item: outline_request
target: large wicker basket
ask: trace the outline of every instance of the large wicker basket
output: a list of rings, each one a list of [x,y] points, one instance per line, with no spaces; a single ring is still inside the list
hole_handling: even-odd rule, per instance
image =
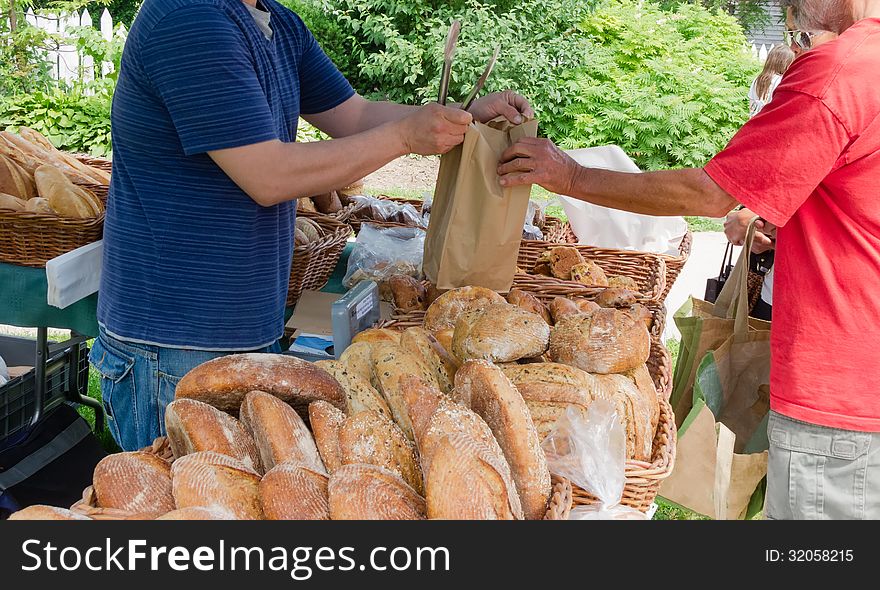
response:
[[[48,260],[101,239],[103,232],[104,215],[87,219],[69,218],[48,214],[0,209],[0,262],[22,266],[43,268]]]
[[[664,300],[673,285],[688,259],[691,251],[693,240],[692,232],[688,231],[683,238],[679,246],[679,255],[663,255],[653,254],[663,259],[666,264],[666,281],[665,290],[662,295]],[[569,223],[557,218],[548,218],[545,233],[545,241],[563,244],[575,244],[579,242]],[[615,252],[633,252],[624,250],[608,250]]]
[[[286,306],[294,306],[303,290],[319,290],[326,284],[338,262],[345,247],[347,239],[351,236],[351,230],[349,226],[331,217],[300,212],[299,214],[310,218],[320,226],[324,233],[321,239],[307,244],[295,247],[293,257]]]
[[[112,161],[108,159],[81,154],[73,154],[75,158],[82,163],[92,167],[109,173],[112,172]]]

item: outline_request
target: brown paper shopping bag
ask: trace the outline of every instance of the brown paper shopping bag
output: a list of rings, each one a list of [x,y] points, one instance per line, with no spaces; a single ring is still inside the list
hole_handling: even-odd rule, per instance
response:
[[[498,181],[497,168],[501,154],[519,139],[526,137],[536,137],[538,123],[533,120],[514,126],[500,116],[486,124],[473,123],[468,131],[464,143],[442,156],[425,243],[423,268],[428,279],[440,289],[449,289],[464,286],[479,286],[502,292],[507,292],[512,284],[531,187],[502,188]]]

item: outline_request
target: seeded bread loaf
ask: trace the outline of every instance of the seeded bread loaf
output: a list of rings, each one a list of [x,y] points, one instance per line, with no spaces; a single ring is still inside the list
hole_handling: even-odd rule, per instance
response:
[[[565,317],[553,327],[550,340],[550,355],[553,361],[578,367],[588,372],[605,374],[620,373],[634,369],[647,361],[650,351],[650,337],[644,322],[618,310],[602,308],[589,315],[582,314]]]
[[[380,386],[380,390],[391,410],[394,420],[408,438],[413,438],[412,426],[407,415],[403,389],[400,383],[401,376],[414,375],[439,388],[437,378],[425,365],[422,360],[398,345],[387,343],[378,343],[373,348],[372,353],[373,369]]]
[[[449,393],[453,386],[454,376],[460,364],[440,343],[431,333],[422,328],[412,327],[402,332],[400,344],[403,348],[414,355],[419,356],[436,377],[440,390],[445,393]]]
[[[548,309],[539,299],[530,293],[517,289],[512,289],[507,296],[507,300],[510,304],[515,305],[527,311],[537,314],[548,324],[552,324],[552,318]]]
[[[309,409],[309,421],[320,456],[328,472],[332,473],[342,465],[342,458],[339,437],[341,427],[345,420],[345,415],[339,409],[324,401],[311,402]]]
[[[513,305],[502,303],[463,314],[456,323],[453,339],[453,353],[460,360],[483,359],[502,363],[541,355],[546,351],[549,343],[550,327],[540,316]]]
[[[424,320],[424,328],[433,333],[448,329],[454,328],[459,317],[465,312],[484,308],[490,305],[505,302],[503,297],[491,290],[480,287],[473,287],[469,286],[450,290],[439,296],[427,309]]]
[[[381,393],[371,385],[370,381],[349,369],[347,365],[341,361],[329,360],[316,362],[315,364],[325,370],[335,378],[344,389],[346,396],[346,414],[351,416],[362,411],[374,411],[392,420],[391,411]]]

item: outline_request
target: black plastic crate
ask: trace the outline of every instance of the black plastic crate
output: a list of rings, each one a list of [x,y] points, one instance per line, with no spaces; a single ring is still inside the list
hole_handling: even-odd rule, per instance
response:
[[[39,410],[40,416],[45,415],[64,401],[77,401],[88,392],[88,345],[79,339],[66,345],[53,344],[47,347],[43,395],[43,402]],[[17,440],[26,436],[29,429],[35,422],[34,418],[38,412],[38,375],[41,371],[36,368],[21,376],[13,379],[0,387],[0,448],[15,444]],[[0,354],[8,366],[35,366],[40,360],[38,341],[24,338],[0,336]]]

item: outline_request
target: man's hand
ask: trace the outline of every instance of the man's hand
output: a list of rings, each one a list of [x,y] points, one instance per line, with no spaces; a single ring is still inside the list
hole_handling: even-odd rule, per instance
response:
[[[462,143],[469,126],[473,119],[470,113],[454,107],[446,107],[435,103],[431,103],[419,108],[412,113],[397,122],[399,137],[407,153],[422,155],[430,155],[443,154]]]
[[[476,121],[483,123],[487,122],[499,116],[504,116],[512,123],[517,125],[535,117],[535,112],[524,97],[512,91],[508,90],[503,92],[493,93],[475,100],[469,110]]]
[[[502,186],[512,186],[537,184],[551,192],[566,195],[571,195],[580,166],[573,159],[547,139],[524,138],[509,148],[503,153],[497,170]]]
[[[748,209],[742,209],[730,212],[727,216],[724,223],[724,230],[727,238],[734,246],[743,246],[748,229],[749,222],[757,215]],[[752,248],[752,253],[759,254],[766,252],[775,248],[775,244],[767,234],[773,229],[771,225],[759,219],[755,224],[756,230]]]

